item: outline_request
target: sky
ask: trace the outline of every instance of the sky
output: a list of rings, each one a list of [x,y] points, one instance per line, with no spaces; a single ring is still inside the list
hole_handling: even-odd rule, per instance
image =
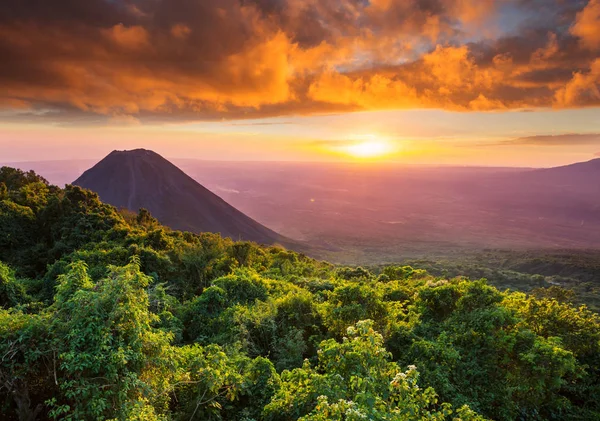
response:
[[[99,159],[114,149],[150,148],[168,157],[218,160],[379,161],[426,164],[528,166],[551,166],[600,158],[600,0],[213,0],[53,0],[5,0],[0,8],[0,162],[70,159]]]

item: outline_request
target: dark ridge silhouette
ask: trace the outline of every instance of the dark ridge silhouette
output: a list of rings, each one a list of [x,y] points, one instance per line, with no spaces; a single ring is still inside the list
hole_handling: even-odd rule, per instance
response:
[[[145,208],[163,224],[173,229],[194,232],[213,232],[237,240],[246,240],[268,245],[279,244],[287,246],[294,244],[293,240],[284,237],[257,222],[230,205],[194,180],[173,164],[155,152],[143,149],[127,151],[114,151],[80,176],[73,184],[97,192],[102,201],[119,208],[126,208],[133,211]]]

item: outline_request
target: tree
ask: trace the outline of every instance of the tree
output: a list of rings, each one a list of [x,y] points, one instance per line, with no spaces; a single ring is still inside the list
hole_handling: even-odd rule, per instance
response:
[[[52,322],[53,345],[58,357],[58,381],[61,393],[50,401],[52,408],[50,412],[51,417],[68,420],[91,419],[133,419],[132,414],[145,414],[146,419],[157,419],[166,409],[167,399],[161,392],[171,380],[169,357],[169,335],[151,326],[158,318],[148,310],[148,297],[146,289],[152,279],[140,272],[139,263],[135,260],[125,267],[110,267],[109,276],[94,285],[88,278],[85,266],[79,263],[72,264],[70,272],[60,278],[57,288],[55,315]]]
[[[387,304],[382,299],[382,293],[367,283],[353,283],[355,282],[338,286],[329,296],[325,307],[325,323],[329,330],[335,335],[342,336],[346,331],[346,329],[361,320],[368,319],[374,320],[378,329],[382,330],[386,327],[388,312]]]
[[[48,314],[37,315],[25,314],[16,310],[8,310],[0,309],[0,397],[2,401],[2,418],[7,420],[34,421],[46,408],[44,402],[58,392],[56,385],[56,374],[54,370],[55,356],[50,345],[51,341],[49,329],[50,323]]]
[[[434,387],[444,399],[456,405],[466,404],[484,415],[500,420],[509,420],[542,416],[546,417],[563,412],[570,402],[560,393],[562,388],[576,379],[579,370],[573,353],[564,347],[559,338],[551,337],[544,338],[529,329],[513,310],[503,305],[504,294],[482,281],[472,282],[458,279],[450,282],[431,283],[420,289],[416,306],[420,312],[420,322],[413,327],[408,352],[397,353],[400,361],[414,363],[421,367],[425,383]]]
[[[282,386],[273,399],[265,408],[265,420],[282,420],[299,419],[305,421],[344,420],[430,420],[444,420],[454,412],[448,403],[439,403],[435,391],[431,388],[421,389],[418,385],[418,373],[415,366],[402,371],[396,363],[390,362],[391,355],[384,349],[382,336],[373,330],[373,321],[362,321],[347,330],[348,336],[341,342],[329,340],[322,342],[318,354],[318,363],[314,367],[307,361],[303,367],[282,373]],[[462,407],[457,413],[459,420],[484,420],[466,407]]]
[[[7,309],[24,303],[27,299],[25,287],[15,279],[14,272],[7,266],[0,261],[0,308],[4,308]]]

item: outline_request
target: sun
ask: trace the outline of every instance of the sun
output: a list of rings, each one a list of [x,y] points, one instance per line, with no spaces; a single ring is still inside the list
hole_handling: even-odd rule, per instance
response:
[[[364,159],[372,159],[382,157],[391,153],[392,149],[391,145],[387,142],[374,136],[370,136],[365,139],[356,141],[343,147],[344,152],[355,158]]]
[[[359,143],[353,144],[345,147],[347,153],[355,157],[360,158],[372,158],[379,157],[385,155],[389,152],[389,146],[383,142],[379,141],[364,141]]]

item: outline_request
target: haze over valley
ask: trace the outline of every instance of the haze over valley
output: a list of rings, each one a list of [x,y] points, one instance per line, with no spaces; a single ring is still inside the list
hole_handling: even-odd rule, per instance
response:
[[[350,262],[375,263],[403,258],[452,253],[458,250],[471,251],[487,248],[512,249],[582,249],[600,247],[600,182],[600,159],[551,169],[423,166],[392,164],[271,162],[267,165],[256,162],[233,162],[172,159],[183,171],[234,207],[279,234],[315,246],[314,257]],[[93,166],[93,161],[84,160],[71,162],[37,162],[17,164],[24,169],[33,169],[56,184],[73,182],[86,166]],[[108,182],[107,178],[98,176],[98,181]],[[150,187],[157,182],[148,179]]]

